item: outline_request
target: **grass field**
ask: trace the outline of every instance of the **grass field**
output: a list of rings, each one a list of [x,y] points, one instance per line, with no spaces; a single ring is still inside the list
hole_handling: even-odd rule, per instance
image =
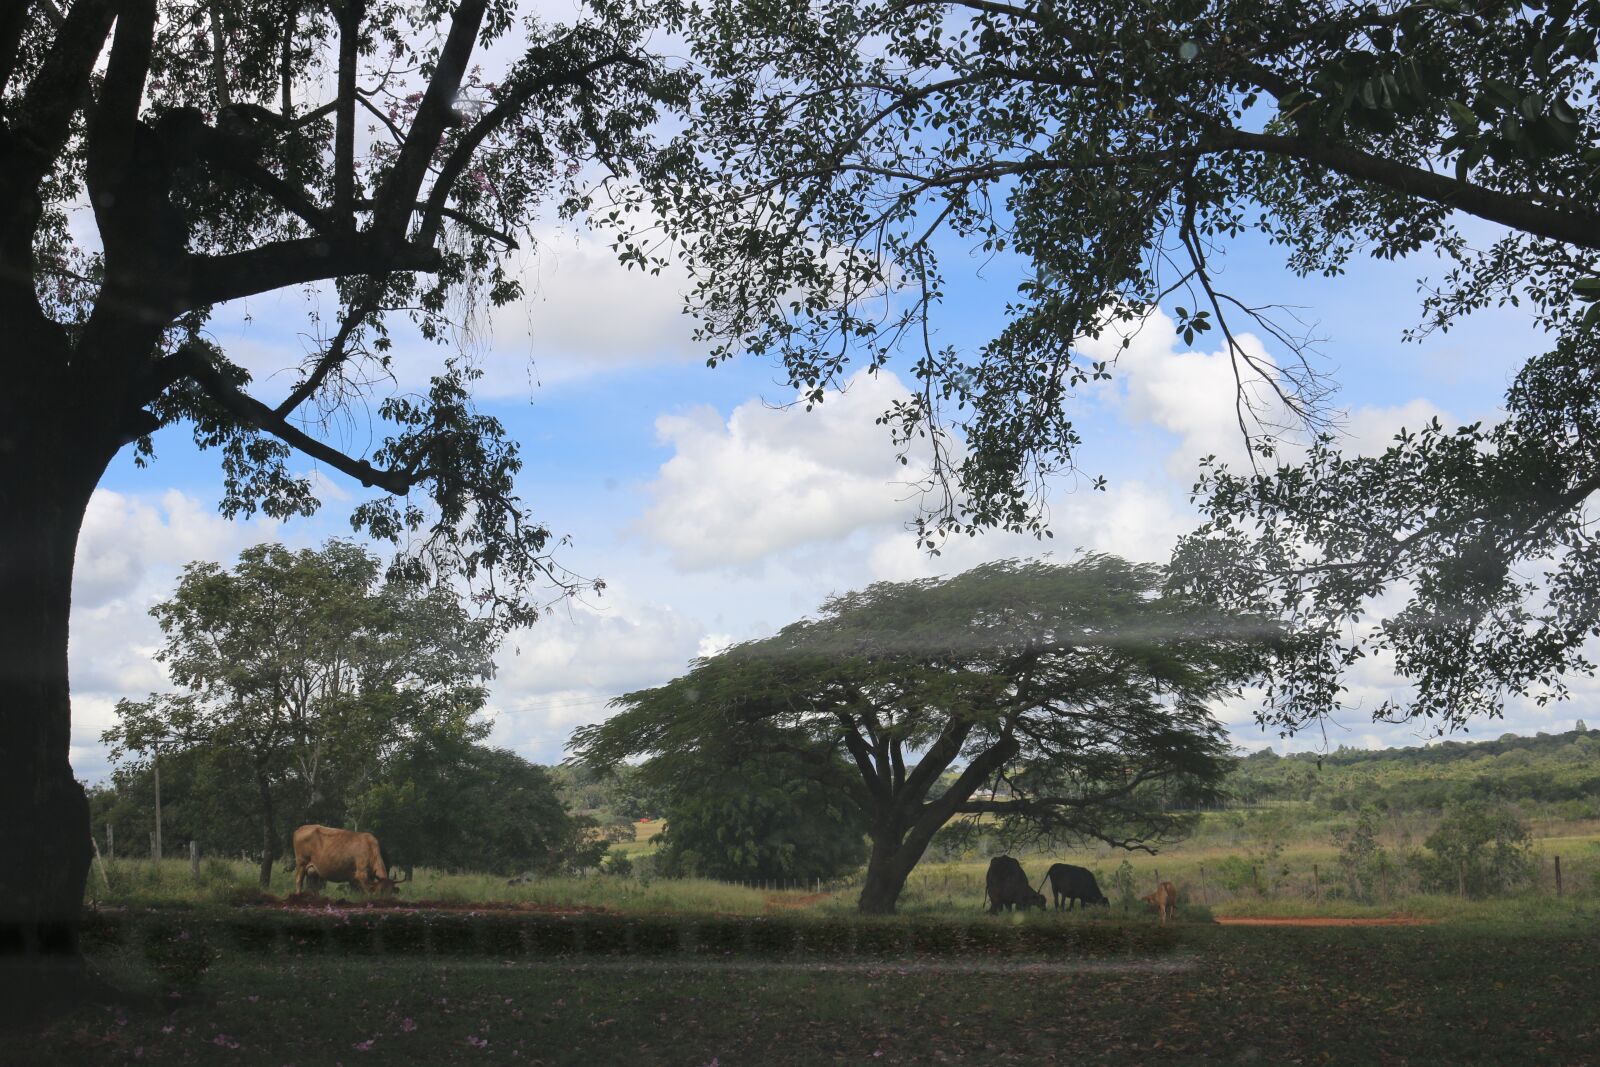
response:
[[[1540,876],[1525,891],[1488,901],[1398,894],[1380,904],[1354,904],[1327,892],[1335,851],[1307,840],[1269,851],[1213,831],[1158,857],[1105,852],[1023,857],[1035,879],[1053,857],[1097,869],[1103,884],[1126,857],[1140,893],[1162,877],[1181,886],[1180,921],[1165,929],[1137,908],[989,917],[980,914],[985,861],[925,862],[911,877],[897,919],[866,922],[855,916],[852,884],[827,893],[773,892],[707,881],[561,877],[510,887],[504,878],[418,869],[397,910],[297,909],[259,895],[254,864],[209,858],[195,880],[187,863],[121,860],[93,871],[88,901],[119,936],[90,943],[94,966],[132,999],[121,1007],[85,1008],[8,1047],[5,1063],[351,1064],[382,1055],[411,1063],[692,1064],[1151,1062],[1600,1064],[1600,1013],[1591,993],[1600,981],[1600,841],[1591,825],[1555,824],[1537,843]],[[195,992],[167,997],[147,945],[160,924],[179,925],[217,953]],[[1218,927],[1213,916],[1389,916],[1399,912],[1429,925],[1350,928]],[[1271,862],[1274,877],[1237,885],[1242,865]],[[1555,854],[1563,857],[1567,891],[1558,900],[1550,879]],[[273,890],[286,893],[290,878],[276,871]],[[653,847],[645,833],[624,852]],[[329,902],[360,899],[336,888]]]
[[[1591,997],[1600,976],[1593,915],[1560,919],[1372,929],[1241,929],[1189,924],[1161,951],[1110,956],[920,957],[858,961],[602,957],[501,959],[441,956],[345,957],[330,950],[298,949],[267,957],[232,954],[218,961],[197,996],[116,1008],[87,1008],[8,1048],[8,1064],[111,1063],[351,1064],[379,1058],[407,1063],[688,1064],[1157,1062],[1578,1064],[1600,1062],[1600,1016]],[[96,956],[106,974],[126,988],[152,990],[131,949]]]
[[[1054,859],[1093,869],[1109,896],[1111,875],[1124,859],[1131,865],[1136,893],[1146,893],[1161,879],[1177,884],[1182,905],[1218,916],[1301,915],[1367,915],[1406,912],[1433,919],[1514,915],[1535,918],[1560,913],[1564,902],[1600,906],[1600,827],[1590,822],[1536,824],[1534,882],[1512,895],[1486,902],[1417,894],[1399,884],[1377,904],[1356,904],[1341,898],[1336,849],[1329,844],[1301,839],[1268,851],[1228,820],[1204,820],[1196,837],[1155,855],[1107,849],[1021,857],[1026,870],[1037,883]],[[628,914],[661,913],[755,915],[777,908],[806,907],[837,914],[853,910],[858,884],[847,880],[828,887],[831,893],[778,892],[706,880],[672,880],[611,877],[549,878],[511,887],[503,877],[418,868],[413,882],[403,887],[402,901],[437,900],[452,903],[511,902],[570,907],[597,907]],[[186,861],[165,860],[158,869],[147,860],[120,859],[92,871],[85,899],[90,906],[230,905],[253,894],[258,881],[255,863],[208,857],[196,881]],[[983,902],[986,858],[941,863],[929,858],[911,874],[899,910],[910,915],[966,914],[977,911]],[[639,824],[639,839],[612,847],[632,856],[648,853],[663,823]],[[1417,826],[1389,836],[1384,843],[1396,852],[1414,843],[1425,827]],[[279,868],[270,891],[282,896],[292,885],[291,875]],[[1563,896],[1557,900],[1553,860],[1559,855],[1563,870]],[[329,892],[335,900],[352,894],[336,887]]]

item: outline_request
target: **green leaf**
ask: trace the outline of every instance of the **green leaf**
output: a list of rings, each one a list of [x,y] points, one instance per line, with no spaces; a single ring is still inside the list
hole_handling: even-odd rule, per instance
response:
[[[1474,133],[1480,128],[1480,120],[1470,107],[1456,100],[1447,100],[1446,105],[1450,118],[1457,128],[1466,133]]]

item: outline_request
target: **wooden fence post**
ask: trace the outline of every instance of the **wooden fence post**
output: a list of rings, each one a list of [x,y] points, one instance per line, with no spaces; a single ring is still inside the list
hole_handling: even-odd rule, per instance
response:
[[[105,889],[109,892],[109,880],[104,860],[99,851],[97,842],[93,837],[91,831],[91,843],[93,847],[94,855],[94,860],[100,871]]]
[[[191,875],[194,881],[198,882],[200,879],[200,858],[198,842],[195,840],[191,840],[189,846],[189,855]]]
[[[1314,900],[1320,901],[1320,886],[1318,865],[1313,863],[1313,892]]]
[[[1556,891],[1558,899],[1562,898],[1563,892],[1560,855],[1554,856],[1554,871]]]

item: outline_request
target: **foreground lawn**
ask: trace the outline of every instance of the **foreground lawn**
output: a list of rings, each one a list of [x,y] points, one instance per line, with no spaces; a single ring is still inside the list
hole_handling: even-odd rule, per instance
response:
[[[7,1063],[118,1063],[351,1064],[379,1060],[410,1063],[709,1064],[1091,1062],[1600,1063],[1600,1010],[1592,999],[1600,974],[1593,920],[1577,916],[1538,923],[1339,929],[1250,929],[1185,926],[1166,950],[1135,955],[1017,959],[949,956],[885,961],[579,957],[509,961],[464,957],[348,957],[329,952],[225,956],[208,976],[199,997],[161,1007],[87,1008],[7,1047]],[[104,971],[126,988],[149,987],[135,952],[101,956]]]

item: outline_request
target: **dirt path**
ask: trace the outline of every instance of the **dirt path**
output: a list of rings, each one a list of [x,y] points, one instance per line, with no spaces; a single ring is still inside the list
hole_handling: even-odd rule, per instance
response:
[[[1412,916],[1399,916],[1364,918],[1322,917],[1219,917],[1214,920],[1220,925],[1254,926],[1348,927],[1369,926],[1408,926],[1429,925],[1433,921]]]

